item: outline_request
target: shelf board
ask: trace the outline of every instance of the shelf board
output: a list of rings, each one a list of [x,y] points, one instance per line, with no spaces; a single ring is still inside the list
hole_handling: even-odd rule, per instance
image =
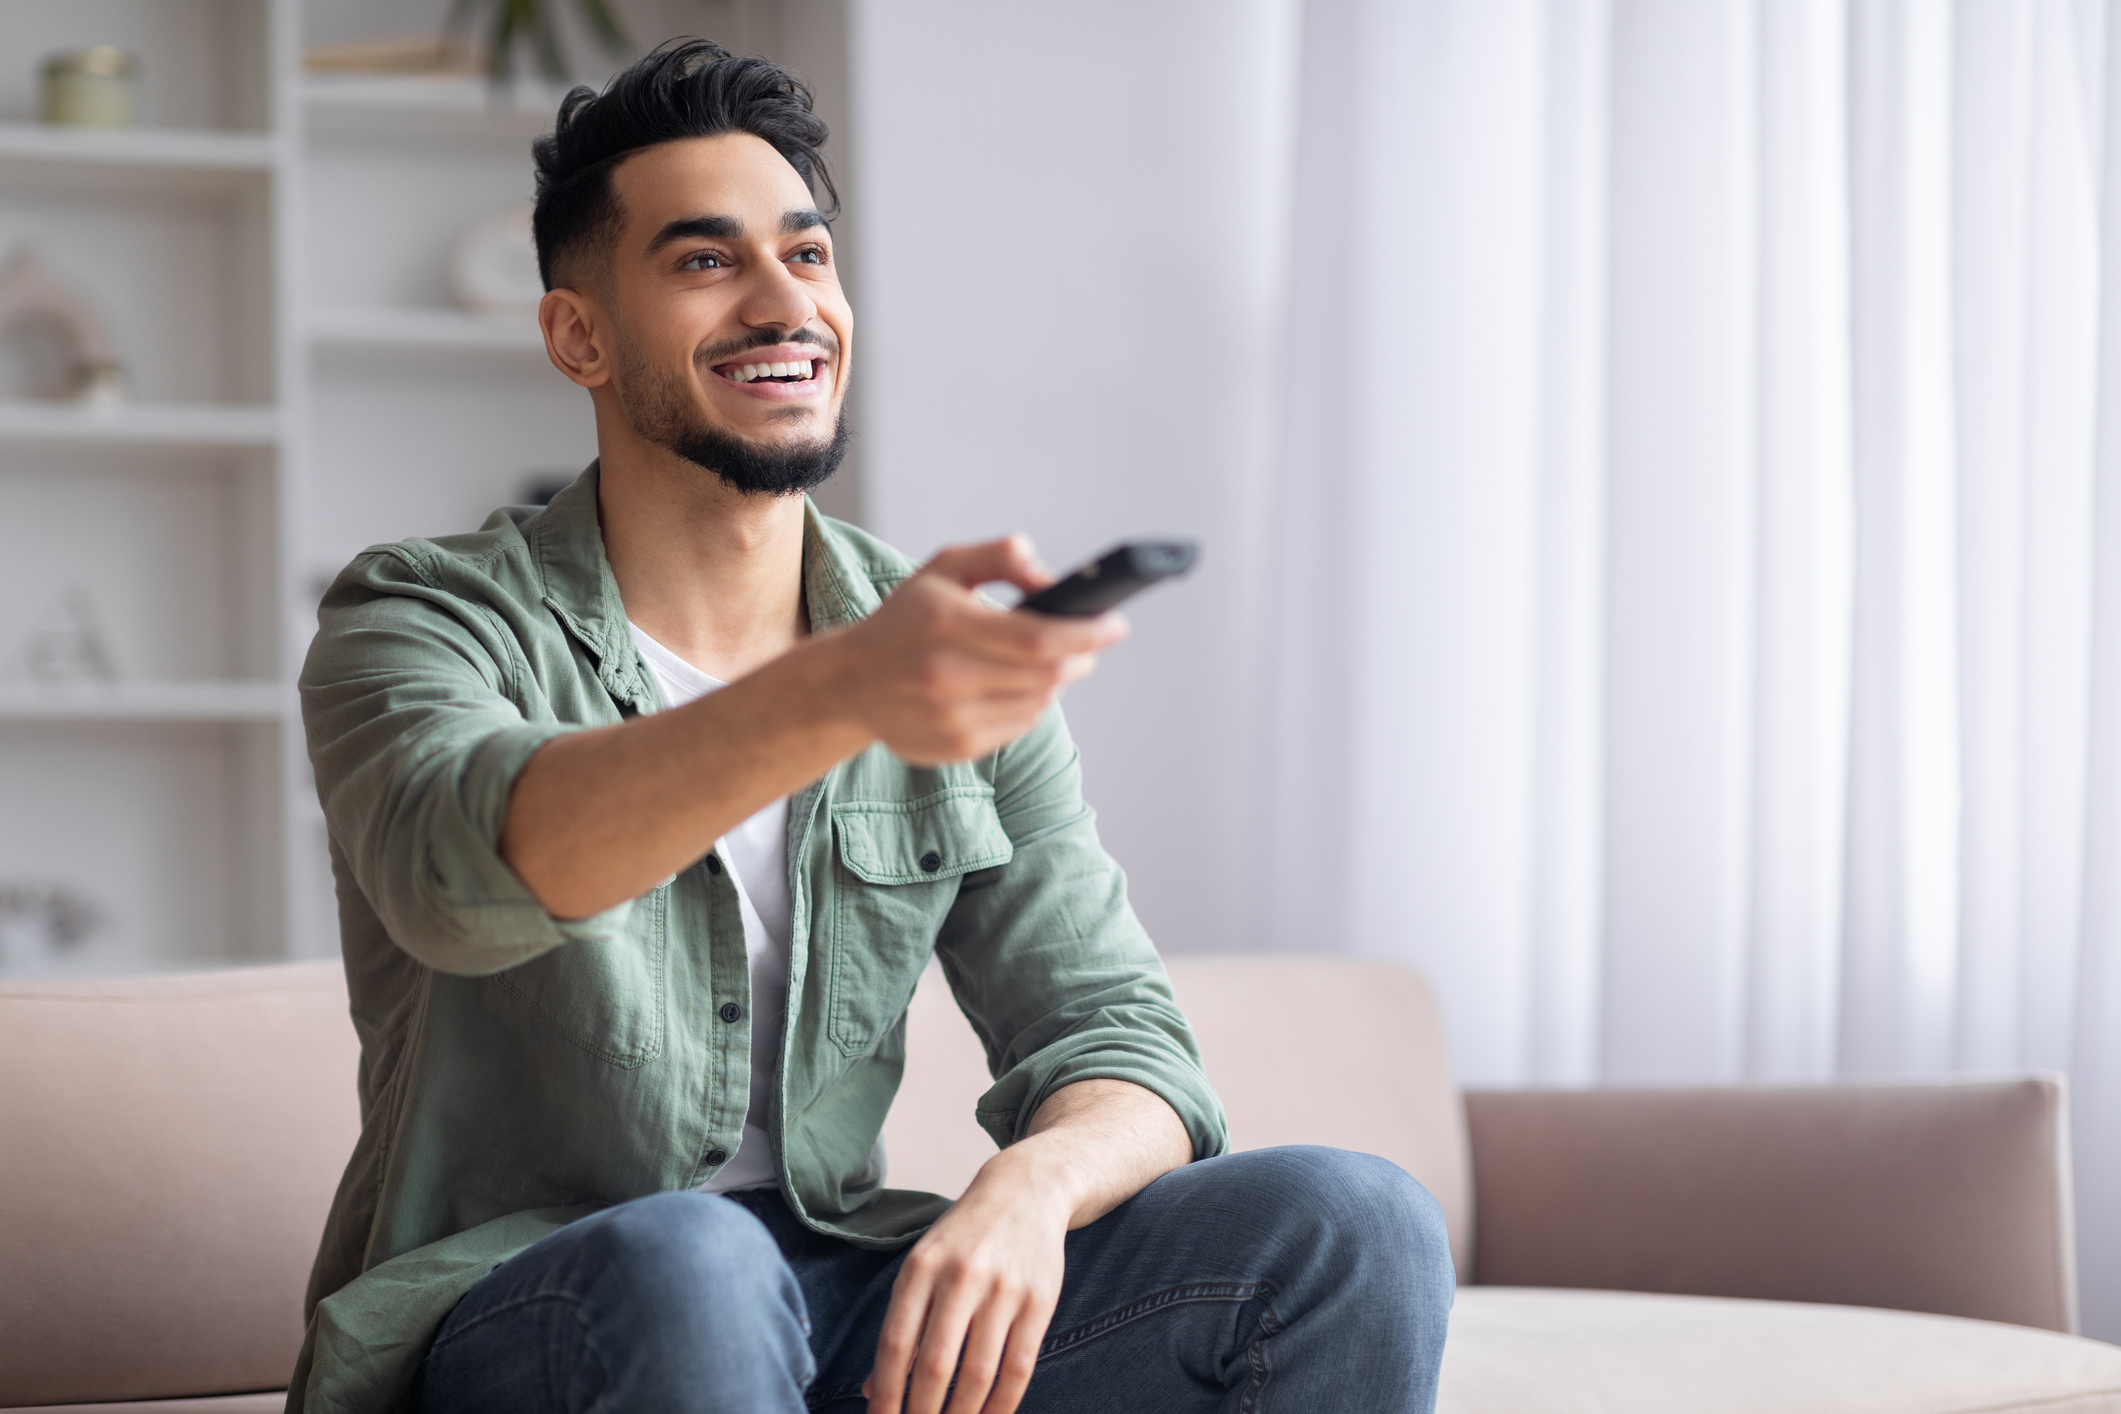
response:
[[[110,683],[54,684],[0,684],[0,722],[268,722],[281,720],[286,708],[282,689],[278,683],[247,681],[122,681]]]
[[[25,442],[219,448],[269,447],[277,443],[280,427],[278,411],[268,405],[149,403],[82,404],[0,399],[0,442]]]
[[[48,186],[189,191],[224,191],[262,180],[271,171],[275,140],[266,133],[144,128],[72,128],[30,123],[0,123],[0,180]]]
[[[483,136],[518,139],[537,136],[551,130],[560,99],[568,87],[525,79],[497,92],[483,76],[417,75],[310,75],[301,82],[302,102],[311,131],[332,134]]]
[[[492,351],[543,354],[543,334],[532,315],[484,315],[443,308],[381,307],[316,310],[308,322],[308,336],[314,347],[414,351]]]

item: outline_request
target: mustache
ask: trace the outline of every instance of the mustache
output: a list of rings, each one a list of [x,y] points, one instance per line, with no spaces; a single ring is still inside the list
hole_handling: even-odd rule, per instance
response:
[[[830,330],[806,325],[792,331],[760,329],[738,338],[703,347],[695,352],[694,365],[704,368],[732,359],[750,350],[785,343],[811,343],[823,348],[829,356],[837,357],[840,352],[840,343]]]

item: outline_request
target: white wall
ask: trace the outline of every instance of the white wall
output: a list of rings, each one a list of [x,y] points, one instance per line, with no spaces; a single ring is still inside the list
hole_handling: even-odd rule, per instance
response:
[[[1136,633],[1066,700],[1106,844],[1129,872],[1135,905],[1160,945],[1174,952],[1254,945],[1251,880],[1275,866],[1283,842],[1257,826],[1250,642],[1261,530],[1258,513],[1271,436],[1269,379],[1282,286],[1292,8],[1282,0],[1016,7],[951,0],[878,0],[851,7],[856,164],[861,174],[857,371],[867,524],[904,550],[922,557],[946,543],[1025,530],[1057,568],[1124,536],[1179,531],[1205,542],[1201,569],[1129,608]]]

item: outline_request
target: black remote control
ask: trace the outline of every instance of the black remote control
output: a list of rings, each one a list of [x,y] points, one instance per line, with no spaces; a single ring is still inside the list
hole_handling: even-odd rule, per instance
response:
[[[1197,541],[1175,539],[1125,542],[1020,602],[1018,608],[1060,616],[1089,616],[1104,612],[1159,580],[1188,573],[1197,559]]]

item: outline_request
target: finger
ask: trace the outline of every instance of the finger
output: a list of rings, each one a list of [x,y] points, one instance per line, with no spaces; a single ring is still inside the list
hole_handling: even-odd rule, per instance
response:
[[[980,1414],[1012,1414],[1022,1399],[1035,1370],[1037,1358],[1054,1310],[1051,1301],[1026,1302],[1010,1329],[991,1393]]]
[[[939,575],[969,589],[985,583],[1008,582],[1032,592],[1052,582],[1052,575],[1038,558],[1035,549],[1027,536],[1017,533],[998,540],[944,549],[930,560],[920,573]]]
[[[1020,1301],[1005,1304],[991,1299],[977,1311],[966,1339],[954,1391],[946,1414],[979,1414],[993,1385],[1007,1342],[1021,1306]]]
[[[932,1282],[924,1268],[907,1265],[902,1265],[880,1334],[872,1372],[865,1386],[870,1402],[871,1414],[898,1414],[912,1365],[918,1349],[932,1294]]]
[[[1130,630],[1127,621],[1115,612],[1074,619],[1030,613],[986,613],[960,615],[952,625],[952,643],[996,662],[1047,663],[1074,654],[1100,652],[1124,639]]]
[[[1060,675],[1060,685],[1065,686],[1081,680],[1093,672],[1097,662],[1097,654],[1074,654],[1062,660]]]
[[[912,1370],[912,1381],[906,1397],[906,1414],[940,1414],[959,1360],[967,1330],[984,1294],[972,1286],[960,1284],[941,1290],[933,1301]]]

